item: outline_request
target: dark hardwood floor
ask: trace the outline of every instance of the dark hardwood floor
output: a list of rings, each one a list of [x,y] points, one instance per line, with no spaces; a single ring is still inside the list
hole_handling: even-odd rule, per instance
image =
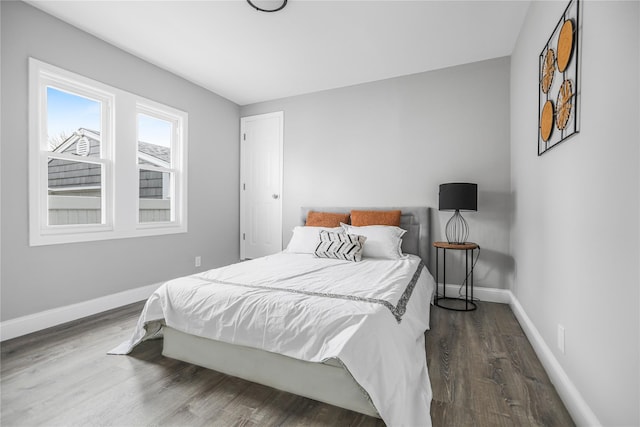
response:
[[[0,369],[0,425],[5,426],[135,426],[158,425],[189,426],[384,426],[380,420],[259,385],[161,356],[161,341],[149,341],[139,345],[130,356],[107,356],[106,352],[130,336],[143,304],[139,303],[2,343]],[[572,421],[508,306],[481,302],[477,311],[465,313],[454,312],[432,307],[432,329],[427,332],[427,356],[433,391],[432,420],[434,426],[572,426]]]
[[[434,426],[574,426],[573,422],[515,317],[508,305],[482,302],[474,312],[454,312],[434,307],[432,311],[431,330],[427,332],[427,359],[433,392],[431,411]]]

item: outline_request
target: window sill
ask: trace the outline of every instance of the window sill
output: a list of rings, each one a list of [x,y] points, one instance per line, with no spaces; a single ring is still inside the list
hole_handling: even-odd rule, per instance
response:
[[[109,228],[88,232],[84,231],[72,232],[68,230],[42,233],[30,236],[30,246],[39,246],[74,243],[119,239],[144,237],[185,233],[187,232],[187,226],[168,223],[160,223],[156,224],[152,224],[129,231],[115,231]]]

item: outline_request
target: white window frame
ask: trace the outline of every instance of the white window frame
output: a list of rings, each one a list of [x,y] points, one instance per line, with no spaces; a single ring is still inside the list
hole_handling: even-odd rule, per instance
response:
[[[136,154],[136,161],[138,173],[141,169],[154,171],[164,173],[169,173],[173,178],[168,187],[168,191],[171,196],[170,204],[171,206],[171,220],[163,222],[138,222],[138,229],[146,229],[171,226],[182,221],[183,214],[182,209],[178,209],[185,204],[181,202],[184,195],[183,186],[183,182],[186,178],[185,174],[180,173],[180,166],[184,157],[184,140],[186,136],[183,132],[185,126],[186,116],[181,112],[157,103],[146,101],[136,103],[136,129],[138,129],[138,113],[151,117],[170,122],[172,131],[170,149],[171,155],[169,167],[163,167],[138,164],[137,153]],[[140,198],[136,197],[138,213],[139,211]],[[165,183],[163,178],[163,195],[165,192]],[[140,137],[136,137],[137,142]]]
[[[187,165],[188,119],[187,113],[110,86],[29,57],[29,233],[31,246],[137,237],[187,232]],[[172,219],[166,222],[139,223],[138,192],[139,178],[137,156],[137,114],[141,108],[160,118],[170,118],[175,127],[172,137],[172,160],[171,171],[174,175]],[[49,157],[102,165],[102,224],[48,225],[48,174],[47,161]],[[101,158],[80,157],[64,153],[54,153],[48,148],[47,133],[47,109],[46,90],[48,86],[102,102]]]

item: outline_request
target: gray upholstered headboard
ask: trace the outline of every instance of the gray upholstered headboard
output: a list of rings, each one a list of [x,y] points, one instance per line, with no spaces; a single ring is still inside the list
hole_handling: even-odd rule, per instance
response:
[[[429,231],[429,213],[427,207],[342,207],[302,207],[300,224],[304,225],[309,211],[329,212],[338,213],[349,213],[352,209],[357,210],[402,210],[400,227],[408,231],[403,237],[402,252],[417,255],[422,258],[425,263],[429,266],[429,250],[430,246]]]

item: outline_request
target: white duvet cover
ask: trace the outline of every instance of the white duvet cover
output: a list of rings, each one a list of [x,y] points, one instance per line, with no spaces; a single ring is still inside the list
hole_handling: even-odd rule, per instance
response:
[[[147,301],[131,339],[112,350],[110,354],[127,354],[139,343],[155,333],[144,329],[149,322],[163,320],[170,327],[189,334],[264,350],[311,362],[322,362],[331,358],[340,359],[354,378],[368,394],[383,420],[390,426],[431,426],[430,407],[432,395],[426,363],[424,333],[429,326],[429,313],[435,281],[419,258],[410,254],[399,260],[364,259],[358,263],[318,258],[308,254],[281,253],[169,281],[158,288]]]

